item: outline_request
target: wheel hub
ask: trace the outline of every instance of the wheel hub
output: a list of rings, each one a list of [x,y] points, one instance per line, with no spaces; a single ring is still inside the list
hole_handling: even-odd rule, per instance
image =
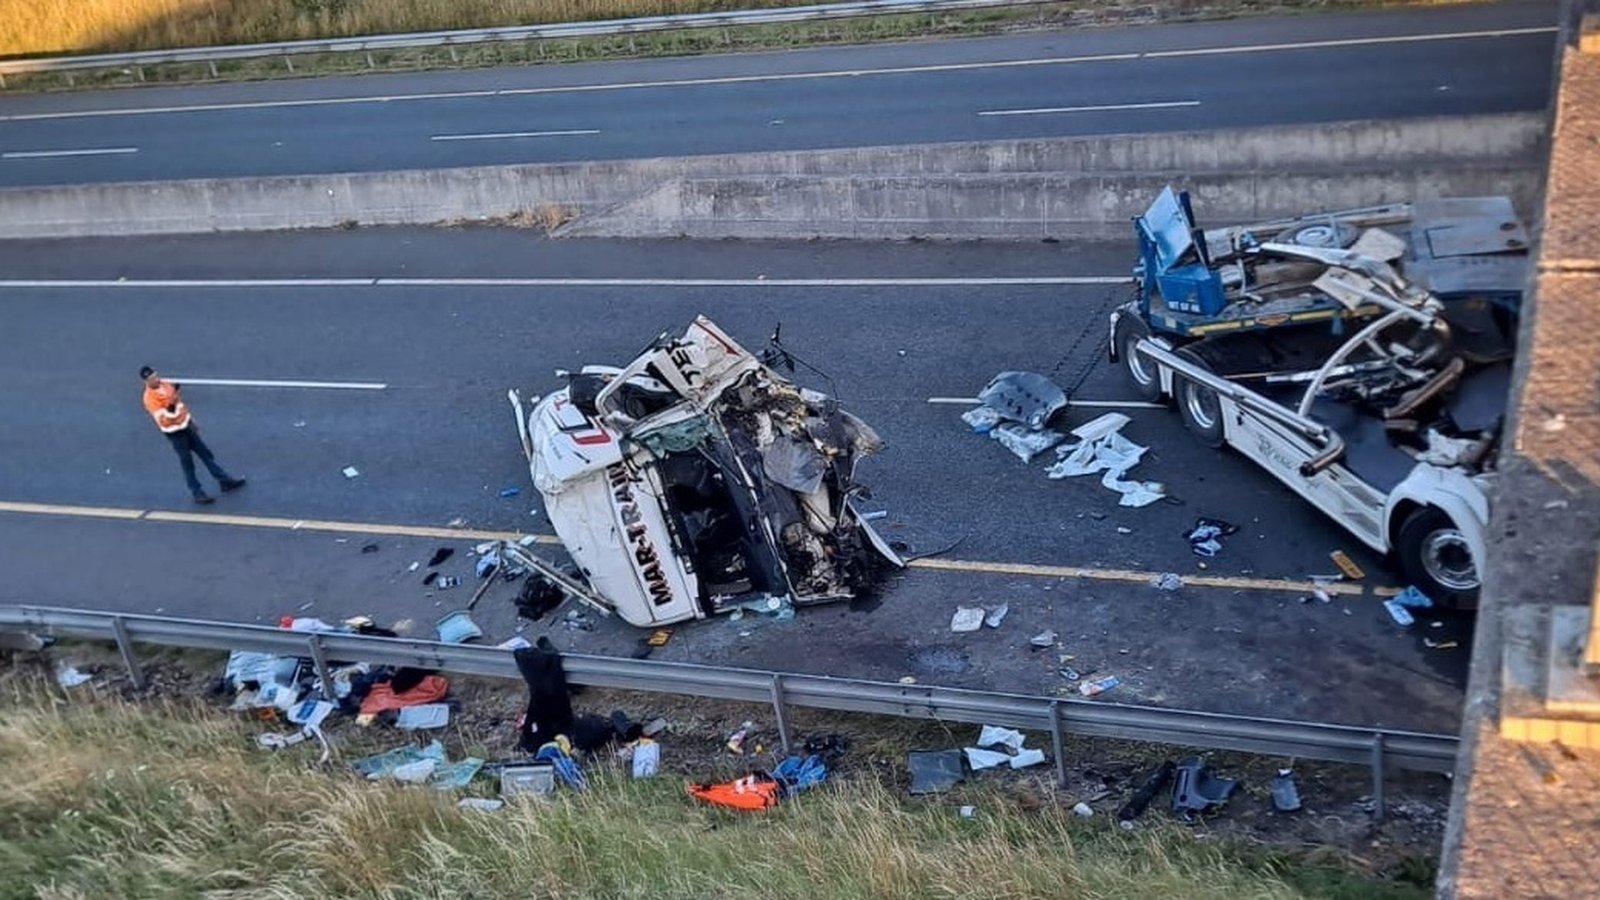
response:
[[[1422,562],[1427,574],[1441,585],[1451,590],[1465,592],[1479,589],[1480,583],[1470,548],[1461,532],[1453,528],[1437,530],[1429,534],[1422,544]]]

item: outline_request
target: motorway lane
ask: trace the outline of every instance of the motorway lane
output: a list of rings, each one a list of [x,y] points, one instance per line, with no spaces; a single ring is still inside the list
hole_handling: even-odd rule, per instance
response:
[[[0,98],[0,186],[194,177],[222,177],[562,161],[1227,127],[1364,118],[1503,112],[1542,108],[1547,101],[1553,6],[1545,1],[1178,25],[736,56],[242,85]],[[1532,29],[1532,33],[1396,42],[1389,39]],[[1331,46],[1285,47],[1309,41]]]

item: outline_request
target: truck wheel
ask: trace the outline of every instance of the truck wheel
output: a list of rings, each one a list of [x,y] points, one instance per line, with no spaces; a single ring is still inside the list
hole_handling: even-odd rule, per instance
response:
[[[1139,398],[1148,401],[1157,401],[1161,394],[1160,380],[1157,368],[1152,361],[1139,355],[1134,348],[1138,342],[1151,336],[1149,326],[1134,313],[1125,312],[1118,317],[1114,330],[1115,349],[1128,381]]]
[[[1192,381],[1175,372],[1173,376],[1174,394],[1184,425],[1207,447],[1219,448],[1224,445],[1224,426],[1220,400],[1213,390],[1203,385]],[[1186,349],[1180,349],[1174,354],[1197,367],[1210,371],[1211,367],[1194,352]]]
[[[1396,552],[1401,569],[1410,582],[1437,602],[1451,608],[1473,608],[1476,604],[1481,584],[1479,567],[1463,534],[1449,516],[1435,508],[1427,507],[1411,513],[1401,526],[1396,543]]]

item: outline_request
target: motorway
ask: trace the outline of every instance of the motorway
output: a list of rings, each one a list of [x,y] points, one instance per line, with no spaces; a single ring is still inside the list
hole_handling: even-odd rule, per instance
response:
[[[1034,34],[994,38],[572,65],[0,97],[0,187],[88,182],[323,173],[1156,131],[1531,110],[1546,106],[1555,4],[1541,0]]]
[[[960,423],[960,408],[928,399],[971,396],[997,371],[1022,367],[1070,379],[1097,355],[1105,308],[1130,264],[1124,244],[547,241],[528,231],[375,229],[348,232],[0,243],[0,381],[9,387],[0,418],[0,600],[271,622],[284,614],[365,615],[426,635],[442,612],[465,604],[472,582],[468,549],[481,533],[550,533],[518,448],[504,388],[552,390],[556,366],[624,362],[651,338],[704,312],[752,347],[781,323],[787,347],[831,376],[837,395],[884,434],[890,449],[863,466],[887,533],[920,554],[953,547],[891,578],[874,603],[804,609],[791,621],[721,619],[681,626],[659,658],[1051,694],[1066,689],[1058,659],[1125,680],[1107,700],[1437,731],[1455,728],[1469,637],[1465,621],[1429,616],[1411,633],[1386,618],[1377,591],[1396,586],[1381,562],[1240,458],[1199,447],[1167,410],[1132,408],[1128,437],[1152,448],[1135,475],[1166,483],[1179,502],[1126,510],[1094,479],[1052,481]],[[147,362],[191,384],[185,394],[220,459],[251,484],[208,508],[191,507],[171,452],[139,405],[137,367]],[[527,628],[574,652],[628,653],[639,633],[612,620],[580,632],[544,620]],[[1283,582],[1333,570],[1328,552],[1349,549],[1370,576],[1322,604]],[[1240,524],[1216,560],[1195,558],[1183,536],[1199,515]],[[966,636],[948,631],[956,604],[1009,603],[1003,627]],[[443,571],[467,577],[464,588],[433,592],[408,567],[442,545],[459,550]],[[479,606],[477,619],[496,641],[516,632],[511,587],[498,587]],[[1121,402],[1130,396],[1111,365],[1092,368],[1078,397]],[[1030,652],[1027,638],[1048,627],[1062,635],[1059,650]],[[1169,570],[1192,582],[1167,594],[1148,581]],[[1074,410],[1074,425],[1101,410]],[[1426,647],[1454,637],[1456,649]]]

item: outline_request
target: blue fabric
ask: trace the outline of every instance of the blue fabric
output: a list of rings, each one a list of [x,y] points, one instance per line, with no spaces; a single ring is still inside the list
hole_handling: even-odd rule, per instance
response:
[[[559,746],[552,742],[541,747],[534,758],[539,761],[550,763],[557,776],[573,789],[581,791],[586,789],[586,779],[581,768],[573,758],[561,750]]]
[[[803,760],[797,756],[792,756],[784,760],[771,774],[783,787],[786,795],[800,793],[824,781],[827,775],[827,766],[819,755],[811,755]]]

